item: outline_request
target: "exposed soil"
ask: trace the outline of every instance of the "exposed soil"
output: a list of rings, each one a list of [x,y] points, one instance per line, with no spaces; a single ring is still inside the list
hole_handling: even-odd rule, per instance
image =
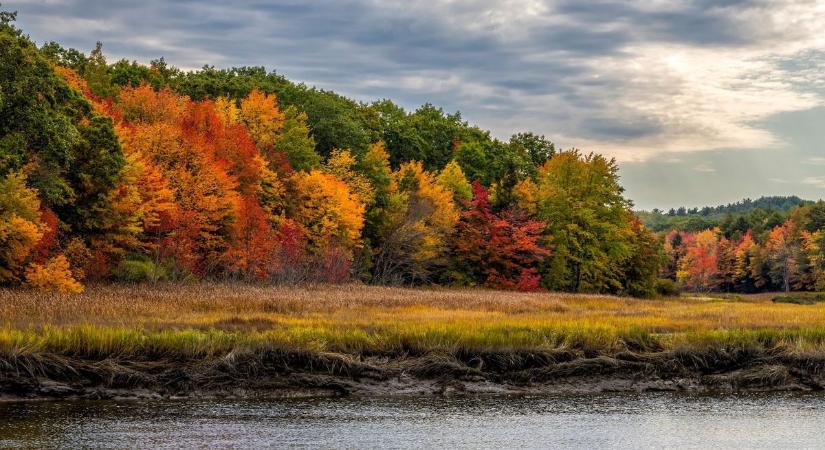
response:
[[[825,360],[735,349],[698,352],[624,353],[613,355],[583,355],[565,351],[461,352],[457,354],[385,355],[358,356],[269,350],[249,353],[231,353],[219,358],[195,360],[143,357],[73,357],[28,354],[0,355],[0,400],[36,399],[74,399],[204,397],[256,397],[484,394],[489,393],[578,393],[660,391],[764,391],[825,389]]]

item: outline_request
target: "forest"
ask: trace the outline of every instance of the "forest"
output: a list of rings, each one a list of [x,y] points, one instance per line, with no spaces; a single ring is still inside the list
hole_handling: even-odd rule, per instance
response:
[[[504,141],[429,103],[409,112],[387,99],[365,103],[292,81],[260,67],[182,71],[159,59],[147,65],[125,60],[108,63],[100,43],[88,55],[50,41],[39,47],[16,26],[14,13],[0,12],[0,285],[61,292],[81,292],[86,284],[106,282],[250,281],[292,284],[358,282],[385,285],[482,286],[497,289],[529,291],[543,290],[615,294],[642,297],[676,293],[679,288],[695,291],[825,290],[825,204],[792,199],[756,202],[754,207],[644,213],[635,213],[620,184],[618,163],[607,157],[574,149],[560,150],[542,135],[523,131]],[[664,219],[690,216],[725,217],[688,225]]]

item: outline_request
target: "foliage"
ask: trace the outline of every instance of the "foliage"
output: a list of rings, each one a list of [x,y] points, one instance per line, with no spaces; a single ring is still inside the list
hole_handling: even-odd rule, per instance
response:
[[[316,146],[315,140],[311,134],[306,113],[301,112],[294,106],[288,106],[284,112],[284,123],[280,133],[274,145],[274,149],[285,154],[292,168],[307,171],[319,166],[321,159],[315,150]]]
[[[595,154],[583,156],[576,150],[558,153],[539,170],[538,176],[537,214],[547,225],[547,233],[553,254],[544,268],[544,282],[547,288],[577,291],[619,291],[622,287],[621,275],[623,262],[632,254],[630,203],[622,195],[623,190],[618,183],[618,169],[614,161]]]
[[[288,210],[289,217],[302,227],[310,246],[317,252],[331,245],[339,245],[351,250],[360,244],[360,233],[363,226],[364,206],[358,195],[351,191],[347,184],[333,175],[316,170],[308,172],[297,172],[290,180],[292,194]]]
[[[40,241],[44,234],[44,227],[41,223],[39,213],[40,203],[36,191],[27,187],[25,176],[19,173],[10,173],[0,180],[0,283],[17,281],[22,267],[33,250],[36,243]]]
[[[386,215],[378,231],[376,246],[373,280],[380,283],[390,284],[407,283],[420,283],[431,281],[436,267],[446,264],[444,257],[448,249],[448,241],[459,218],[459,212],[453,201],[453,194],[437,184],[433,174],[425,170],[420,162],[403,163],[393,174],[392,181],[389,187],[389,204],[386,209]]]
[[[146,258],[141,258],[137,259],[123,259],[114,270],[114,276],[121,281],[136,283],[141,282],[149,282],[153,283],[167,280],[169,276],[168,270],[164,267]]]
[[[96,113],[82,94],[69,86],[62,76],[54,71],[50,62],[30,41],[8,23],[0,27],[0,91],[2,98],[0,105],[0,176],[25,169],[29,185],[36,188],[43,204],[57,214],[60,220],[77,233],[96,234],[104,230],[111,211],[106,194],[117,182],[124,158],[113,130],[111,120]]]
[[[467,211],[462,212],[454,241],[455,268],[462,280],[471,284],[483,284],[488,287],[503,289],[515,289],[525,291],[534,291],[540,289],[540,276],[537,269],[538,264],[550,253],[540,243],[544,224],[540,221],[529,219],[524,211],[512,209],[496,214],[492,212],[487,190],[477,180],[473,185],[473,200]]]
[[[253,89],[246,97],[241,100],[238,116],[238,120],[244,124],[250,136],[261,149],[267,149],[273,146],[277,138],[277,134],[283,126],[284,119],[284,115],[279,109],[275,95],[270,94],[266,94],[257,89]]]
[[[440,172],[436,180],[439,185],[453,193],[453,198],[455,203],[460,206],[471,200],[473,196],[473,187],[467,179],[457,161],[450,161]]]
[[[75,280],[71,271],[69,263],[65,256],[59,255],[47,261],[44,265],[33,263],[27,268],[25,276],[27,285],[36,290],[44,292],[55,292],[63,294],[71,293],[76,294],[83,292],[84,288],[79,282]]]

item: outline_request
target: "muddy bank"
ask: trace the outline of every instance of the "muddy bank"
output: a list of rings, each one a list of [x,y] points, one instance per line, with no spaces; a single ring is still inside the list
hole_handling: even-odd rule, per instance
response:
[[[702,352],[674,351],[644,354],[627,352],[611,355],[588,355],[566,351],[460,352],[455,354],[431,353],[416,355],[351,355],[282,351],[278,350],[230,353],[218,358],[190,359],[144,356],[72,356],[33,354],[0,355],[0,400],[208,397],[256,397],[485,394],[634,392],[647,391],[686,391],[709,392],[801,390],[823,390],[825,386],[825,358],[796,356],[745,349],[719,349]]]

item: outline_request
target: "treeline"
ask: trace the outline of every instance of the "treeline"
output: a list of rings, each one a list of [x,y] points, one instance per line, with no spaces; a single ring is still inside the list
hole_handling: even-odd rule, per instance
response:
[[[528,290],[548,289],[652,296],[663,257],[661,242],[634,216],[619,184],[616,163],[599,155],[557,150],[550,141],[532,133],[516,134],[506,143],[429,104],[410,113],[389,101],[357,103],[336,94],[296,84],[260,68],[177,70],[159,59],[148,66],[126,61],[107,63],[100,45],[88,55],[50,43],[39,48],[13,25],[14,14],[4,12],[0,17],[0,283],[77,293],[85,281],[126,280],[238,279],[289,282],[358,280],[386,284],[442,284]]]
[[[712,228],[719,227],[726,233],[737,229],[743,231],[751,227],[761,227],[767,224],[770,229],[783,222],[791,210],[795,207],[814,203],[795,196],[774,196],[772,197],[762,197],[756,200],[747,199],[734,203],[714,207],[692,208],[679,207],[664,211],[656,209],[649,211],[641,211],[637,213],[647,227],[657,232],[673,230],[696,232]]]
[[[672,231],[666,234],[664,242],[667,260],[663,276],[680,282],[684,288],[697,291],[751,292],[777,290],[801,290],[818,291],[825,290],[825,201],[793,208],[782,222],[775,224],[770,221],[759,222],[757,227],[752,227],[744,220],[741,227],[732,227],[727,229],[713,228],[697,232]]]

